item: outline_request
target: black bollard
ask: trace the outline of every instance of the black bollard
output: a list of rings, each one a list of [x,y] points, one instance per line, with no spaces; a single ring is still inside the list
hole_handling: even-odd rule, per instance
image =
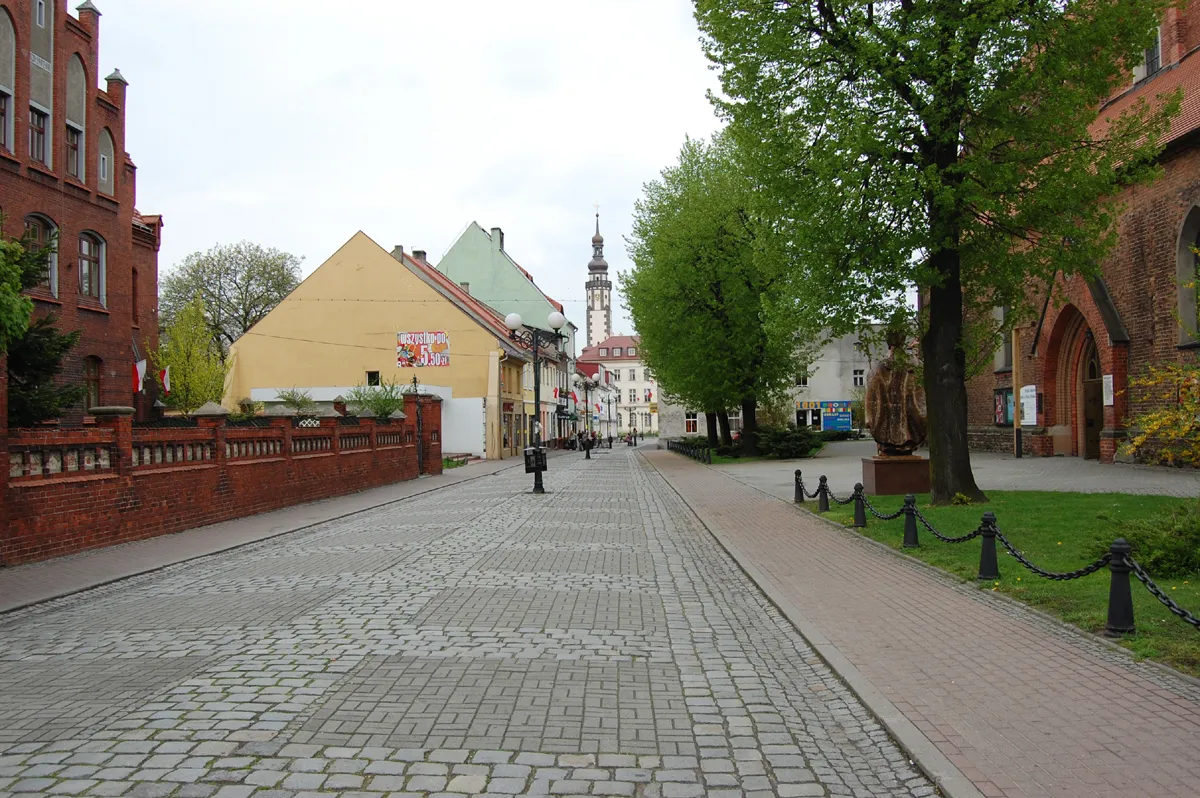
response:
[[[915,495],[909,494],[904,497],[904,505],[903,509],[904,517],[904,534],[903,547],[910,548],[919,547]]]
[[[857,483],[854,488],[854,521],[853,526],[856,528],[865,528],[867,524],[865,506],[864,486],[860,483]]]
[[[1110,548],[1112,558],[1109,564],[1111,576],[1107,623],[1105,633],[1106,637],[1118,637],[1135,631],[1134,613],[1129,576],[1132,569],[1128,561],[1131,550],[1130,544],[1123,538],[1118,538]]]
[[[794,473],[794,479],[795,483],[794,490],[794,503],[804,503],[805,498],[802,481],[801,470],[797,468]]]
[[[982,541],[978,580],[994,580],[999,578],[996,545],[996,520],[994,514],[990,511],[983,514],[982,523]]]
[[[827,483],[827,478],[824,474],[819,477],[818,498],[818,513],[824,513],[829,511],[829,491]]]
[[[707,459],[707,463],[711,465],[712,463],[712,450],[710,449],[706,449]]]

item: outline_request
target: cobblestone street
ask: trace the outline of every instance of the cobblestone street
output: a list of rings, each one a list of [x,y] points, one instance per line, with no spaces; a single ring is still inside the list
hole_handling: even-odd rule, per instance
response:
[[[403,795],[888,796],[929,796],[935,792],[878,724],[723,551],[658,473],[633,451],[613,450],[586,461],[577,456],[552,460],[545,497],[527,494],[530,478],[514,469],[0,617],[0,794],[179,796]]]

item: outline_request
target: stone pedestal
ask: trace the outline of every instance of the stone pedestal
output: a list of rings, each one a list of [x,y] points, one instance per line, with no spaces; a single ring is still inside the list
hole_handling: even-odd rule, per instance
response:
[[[928,493],[931,489],[931,479],[928,459],[915,455],[910,456],[878,456],[871,458],[863,458],[863,485],[866,494],[886,496]]]

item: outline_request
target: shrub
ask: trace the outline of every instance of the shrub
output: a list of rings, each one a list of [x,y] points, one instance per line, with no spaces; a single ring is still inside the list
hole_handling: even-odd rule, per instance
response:
[[[1123,535],[1132,547],[1132,556],[1151,575],[1158,578],[1172,578],[1191,575],[1200,572],[1200,501],[1190,501],[1169,512],[1143,519],[1124,521]],[[1111,540],[1097,541],[1094,554],[1098,556],[1110,550]]]
[[[383,379],[379,385],[369,386],[361,384],[351,389],[347,396],[348,401],[355,406],[357,411],[368,410],[378,418],[389,418],[394,411],[403,410],[405,402],[405,385]]]
[[[819,440],[826,442],[848,441],[856,438],[856,435],[851,430],[827,430],[817,433]]]
[[[807,428],[793,428],[759,427],[758,434],[758,445],[760,453],[765,457],[783,459],[788,459],[809,457],[821,448],[822,443],[819,434]]]
[[[292,389],[281,390],[277,392],[278,400],[285,406],[293,410],[299,415],[315,413],[318,408],[309,391],[293,387]]]

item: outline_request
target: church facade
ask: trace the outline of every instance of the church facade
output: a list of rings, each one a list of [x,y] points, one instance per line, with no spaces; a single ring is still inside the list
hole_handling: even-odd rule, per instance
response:
[[[1193,249],[1200,243],[1200,101],[1200,26],[1189,23],[1200,16],[1196,2],[1165,10],[1156,44],[1149,50],[1130,87],[1111,99],[1101,110],[1101,118],[1115,118],[1132,104],[1182,90],[1184,108],[1172,123],[1160,160],[1164,174],[1152,184],[1128,189],[1120,198],[1126,208],[1118,223],[1118,243],[1095,279],[1059,278],[1054,292],[1043,287],[1033,299],[1039,315],[1018,329],[1020,342],[1003,346],[989,369],[969,382],[969,427],[973,447],[1001,451],[1013,451],[1012,417],[1019,407],[1022,386],[1035,402],[1033,417],[1022,417],[1024,451],[1029,454],[1071,456],[1110,462],[1118,458],[1133,418],[1151,406],[1131,391],[1131,383],[1151,364],[1192,361],[1200,354],[1196,292],[1197,257]],[[1013,358],[1019,359],[1020,385],[1013,386]]]

